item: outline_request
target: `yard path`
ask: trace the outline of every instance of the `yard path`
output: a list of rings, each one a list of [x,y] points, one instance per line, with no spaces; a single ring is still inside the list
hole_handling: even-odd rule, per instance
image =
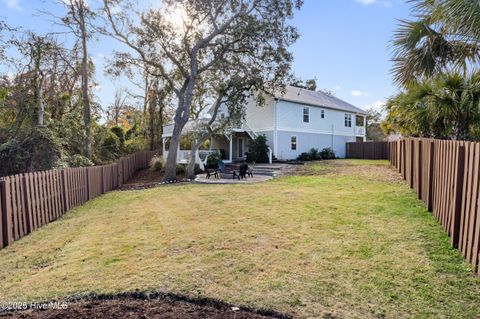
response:
[[[41,300],[93,293],[115,293],[133,290],[170,292],[218,299],[229,303],[273,310],[303,318],[477,318],[480,301],[480,279],[472,275],[457,250],[450,248],[448,237],[414,194],[388,166],[386,161],[364,161],[344,160],[309,164],[292,175],[258,184],[216,185],[187,184],[127,192],[112,192],[68,213],[63,217],[0,251],[0,301]]]

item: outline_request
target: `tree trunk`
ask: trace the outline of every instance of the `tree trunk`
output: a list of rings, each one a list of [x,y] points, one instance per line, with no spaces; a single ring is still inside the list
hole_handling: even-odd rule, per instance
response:
[[[141,130],[145,137],[146,127],[146,117],[147,109],[149,101],[149,97],[150,85],[148,73],[145,70],[144,75],[144,96],[142,117]]]
[[[150,96],[148,105],[149,111],[149,140],[150,140],[149,144],[150,150],[154,150],[155,148],[155,112],[157,101],[157,94],[156,89],[154,84],[154,87],[150,90],[149,94]]]
[[[35,94],[36,96],[38,111],[38,126],[44,126],[44,117],[45,109],[43,101],[43,88],[44,78],[43,74],[40,74],[40,79],[39,79]]]
[[[87,45],[87,35],[85,19],[85,9],[83,0],[78,2],[77,3],[78,7],[79,25],[81,31],[82,49],[82,89],[83,113],[84,127],[86,136],[85,141],[85,156],[90,159],[92,158],[91,131],[91,113],[88,84],[89,84],[88,56]]]
[[[174,127],[170,141],[168,157],[166,163],[164,181],[171,181],[176,180],[176,171],[177,157],[178,149],[180,144],[181,134],[185,125],[186,125],[189,119],[191,106],[193,98],[193,86],[195,82],[195,77],[191,77],[188,84],[185,89],[184,94],[179,96],[178,106],[175,114],[174,121]]]
[[[179,122],[174,124],[174,129],[170,141],[169,149],[166,163],[165,168],[165,172],[164,181],[172,181],[176,180],[176,170],[177,158],[178,148],[180,143],[181,133],[183,128],[186,123],[183,124]]]
[[[201,139],[195,143],[192,147],[191,152],[191,158],[187,168],[187,178],[193,180],[194,180],[196,176],[195,174],[196,154],[200,147],[204,142],[207,139]]]

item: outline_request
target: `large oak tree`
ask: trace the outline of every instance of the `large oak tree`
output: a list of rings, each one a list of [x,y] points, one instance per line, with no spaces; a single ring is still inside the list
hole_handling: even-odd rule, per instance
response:
[[[288,19],[293,16],[294,9],[301,6],[302,0],[162,0],[160,7],[140,10],[127,0],[104,0],[104,8],[107,25],[104,31],[128,46],[129,50],[123,53],[133,60],[141,60],[154,68],[167,84],[169,89],[174,93],[177,104],[174,117],[174,126],[166,165],[165,180],[172,180],[176,178],[176,157],[182,131],[189,119],[195,91],[200,76],[231,58],[235,54],[253,60],[262,61],[266,66],[291,59],[287,48],[298,36],[296,29],[288,24]],[[237,63],[244,63],[243,59],[237,59]]]

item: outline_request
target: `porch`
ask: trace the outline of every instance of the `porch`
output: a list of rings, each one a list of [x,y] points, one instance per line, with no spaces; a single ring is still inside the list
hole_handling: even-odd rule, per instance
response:
[[[225,163],[242,162],[246,160],[246,154],[249,150],[250,142],[253,139],[246,132],[240,131],[233,131],[229,134],[224,134],[212,136],[205,144],[205,145],[198,150],[196,156],[196,163],[200,164],[200,163],[205,161],[206,157],[211,154],[218,153],[220,154],[222,159]],[[177,163],[184,164],[189,163],[191,158],[191,143],[182,140],[177,151]],[[173,133],[164,130],[163,139],[163,155],[165,160],[168,156],[169,140]]]

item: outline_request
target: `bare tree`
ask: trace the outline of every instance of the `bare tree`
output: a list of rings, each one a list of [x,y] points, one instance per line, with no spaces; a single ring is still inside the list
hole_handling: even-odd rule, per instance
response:
[[[153,67],[167,84],[169,89],[174,92],[177,103],[174,119],[174,126],[166,165],[165,180],[172,180],[176,179],[176,158],[182,130],[190,118],[195,89],[200,76],[230,58],[235,53],[253,60],[263,59],[266,64],[280,62],[288,65],[292,57],[286,48],[298,38],[297,30],[287,24],[287,19],[293,16],[293,8],[301,6],[302,1],[298,0],[165,0],[161,2],[161,7],[140,12],[127,0],[104,0],[105,15],[109,26],[103,31],[126,45],[136,54],[126,53],[133,60],[139,60]],[[238,59],[237,63],[244,63],[243,59]]]
[[[81,82],[83,111],[83,117],[85,132],[85,156],[90,159],[92,158],[92,147],[91,124],[91,105],[89,87],[90,79],[88,47],[88,40],[91,36],[90,27],[95,17],[95,15],[93,11],[89,9],[85,0],[61,0],[67,10],[67,14],[62,19],[63,24],[72,30],[72,31],[79,40],[81,44],[82,57],[81,64]]]
[[[116,126],[120,125],[119,124],[119,119],[123,112],[124,112],[126,104],[126,100],[128,96],[124,94],[123,90],[116,90],[113,104],[108,108],[107,113],[107,117],[108,121]]]

